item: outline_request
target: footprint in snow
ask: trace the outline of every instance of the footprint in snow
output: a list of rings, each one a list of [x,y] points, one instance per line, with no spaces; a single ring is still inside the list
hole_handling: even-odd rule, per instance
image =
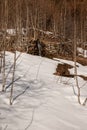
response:
[[[42,88],[43,86],[43,82],[37,79],[33,79],[35,80],[31,80],[30,83],[30,89],[37,90]]]

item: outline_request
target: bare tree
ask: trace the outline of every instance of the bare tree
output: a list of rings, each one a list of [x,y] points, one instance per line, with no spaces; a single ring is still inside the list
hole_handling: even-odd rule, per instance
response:
[[[17,61],[16,54],[16,49],[21,43],[21,9],[20,0],[17,2],[16,3],[16,24],[15,25],[16,29],[17,41],[16,42],[18,43],[15,43],[14,51],[14,55],[13,66],[12,79],[11,89],[9,101],[10,101],[10,104],[11,106],[13,102],[12,98],[13,100],[13,96],[14,84],[15,76],[16,62]],[[19,5],[19,6],[18,7],[18,5]],[[19,17],[18,18],[18,16],[19,16]]]
[[[6,35],[7,29],[8,15],[8,0],[5,0],[4,6],[5,5],[4,18],[4,28],[3,41],[3,57],[2,61],[3,59],[2,72],[2,81],[3,79],[2,84],[2,91],[6,90],[5,89],[6,80],[5,75],[5,57],[6,53],[5,55],[6,43]]]
[[[80,97],[80,88],[78,82],[77,71],[76,58],[77,48],[77,44],[76,31],[76,0],[74,0],[74,72],[75,76],[76,84],[78,91],[78,100],[79,104],[81,104]]]
[[[77,58],[76,57],[77,57],[77,37],[76,37],[76,0],[74,0],[74,75],[75,75],[76,86],[77,86],[78,94],[77,95],[78,95],[78,102],[79,104],[86,105],[87,99],[86,97],[83,103],[81,103],[81,90],[80,90],[80,87],[78,82],[78,72],[77,72],[77,65],[76,64],[77,63]],[[82,28],[81,29],[82,29]],[[82,31],[82,30],[81,31]]]
[[[10,95],[10,105],[12,105],[12,104],[13,100],[12,102],[13,96],[13,92],[14,84],[15,74],[16,62],[16,52],[15,50],[14,57],[14,61],[13,68],[12,79],[12,83]]]

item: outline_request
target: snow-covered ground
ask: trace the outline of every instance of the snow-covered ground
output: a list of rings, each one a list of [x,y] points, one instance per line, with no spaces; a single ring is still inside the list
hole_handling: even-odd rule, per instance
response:
[[[77,48],[79,55],[80,56],[84,56],[82,57],[87,58],[87,50],[85,50],[80,47]]]
[[[9,84],[11,83],[12,70],[10,70],[10,74],[7,76],[6,89],[6,93],[4,93],[0,92],[0,130],[87,130],[87,106],[82,106],[78,104],[77,98],[76,93],[77,95],[77,90],[75,84],[75,80],[72,78],[61,77],[53,75],[53,73],[54,73],[58,63],[65,63],[72,64],[73,66],[73,62],[59,59],[55,60],[51,60],[46,58],[44,58],[37,56],[27,55],[29,54],[22,53],[18,59],[17,62],[16,67],[15,78],[14,87],[13,100],[13,104],[11,107],[9,104],[10,91],[11,87]],[[85,97],[87,97],[87,82],[80,78],[78,78],[80,87],[81,87],[81,100],[82,102]],[[12,64],[13,58],[13,54],[9,52],[7,52],[6,57],[6,73],[9,73],[9,68]],[[79,64],[78,65],[78,73],[87,76],[87,66],[83,66]],[[70,69],[70,72],[73,73],[74,69]],[[1,74],[0,76],[0,83],[1,81]],[[17,52],[17,55],[19,55],[19,52]],[[0,84],[0,88],[1,90],[1,86]]]

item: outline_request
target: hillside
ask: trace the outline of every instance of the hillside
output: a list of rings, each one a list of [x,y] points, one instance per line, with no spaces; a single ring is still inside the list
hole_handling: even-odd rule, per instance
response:
[[[87,1],[85,0],[0,0],[0,130],[87,130]]]
[[[81,129],[86,130],[87,128],[87,106],[82,106],[78,104],[77,97],[77,87],[76,87],[74,78],[65,77],[57,76],[53,74],[55,72],[56,68],[59,63],[67,63],[73,66],[74,63],[71,61],[63,60],[61,59],[51,60],[47,58],[43,58],[39,56],[33,56],[28,54],[22,53],[18,59],[16,64],[15,79],[14,85],[13,100],[13,104],[11,107],[9,104],[9,100],[11,85],[12,69],[10,72],[7,78],[6,87],[6,92],[0,92],[0,130],[6,129],[7,130],[59,130],[83,130]],[[78,77],[80,88],[81,86],[81,101],[82,103],[86,96],[87,98],[87,81],[83,80],[82,78]],[[13,58],[14,54],[9,52],[6,52],[6,73],[8,73],[13,61]],[[78,74],[82,74],[87,77],[86,69],[87,71],[87,66],[82,66],[81,64],[77,63],[78,67]],[[73,69],[74,68],[70,69],[70,73],[73,74]],[[17,51],[17,55],[21,54]],[[1,76],[0,78],[0,84],[1,82]]]

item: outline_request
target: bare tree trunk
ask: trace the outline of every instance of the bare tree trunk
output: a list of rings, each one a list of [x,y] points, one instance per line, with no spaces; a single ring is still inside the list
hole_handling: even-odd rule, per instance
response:
[[[10,95],[10,105],[12,105],[13,101],[12,102],[13,94],[14,83],[15,73],[16,61],[16,53],[15,51],[14,57],[14,61],[13,70],[12,79],[12,83]]]
[[[33,21],[33,14],[31,12],[31,19],[33,30],[33,39],[36,40],[36,16],[35,14],[35,19]]]
[[[6,90],[5,89],[6,80],[5,75],[5,56],[6,42],[6,36],[7,26],[8,12],[8,2],[9,1],[5,0],[5,16],[4,25],[4,29],[3,42],[3,59],[2,72],[2,81],[3,79],[2,84],[2,91]]]
[[[61,16],[63,16],[62,12],[62,8],[61,6],[60,18],[60,34],[62,34],[63,28],[63,17]]]
[[[1,74],[2,66],[2,52],[0,52],[0,72]]]
[[[56,34],[56,21],[54,17],[54,37]]]
[[[81,4],[81,44],[83,44],[83,12],[82,14],[83,10],[82,8],[83,8]]]
[[[74,72],[75,76],[76,84],[78,91],[78,100],[79,104],[81,104],[80,97],[80,88],[78,82],[77,71],[76,60],[77,46],[76,32],[76,0],[74,0]]]
[[[64,10],[64,38],[66,36],[66,32],[65,31],[66,31],[65,27],[66,28],[65,24],[66,26],[66,0],[64,0],[64,6],[65,4]]]
[[[56,4],[54,1],[54,12],[53,23],[53,27],[54,37],[56,34],[56,14],[55,10],[56,12],[55,8]]]
[[[28,37],[29,31],[29,9],[27,1],[26,2],[27,14],[26,26],[26,30],[27,32],[26,33]]]
[[[35,13],[34,26],[34,40],[36,40],[36,36],[37,38],[36,33],[37,20],[37,9],[36,7]]]
[[[20,0],[16,2],[16,18],[15,16],[16,21],[15,25],[16,31],[17,39],[16,43],[17,42],[15,45],[14,50],[15,48],[14,55],[13,67],[12,78],[12,83],[10,95],[9,102],[10,105],[12,105],[13,101],[13,97],[14,83],[15,75],[16,61],[17,61],[16,54],[16,48],[20,45],[21,41],[21,35],[20,37],[21,31],[21,9]],[[20,4],[20,8],[19,6]]]

